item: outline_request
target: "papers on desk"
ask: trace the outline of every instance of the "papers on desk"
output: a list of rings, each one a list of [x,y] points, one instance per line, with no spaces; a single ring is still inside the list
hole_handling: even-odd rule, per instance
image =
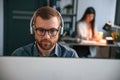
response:
[[[81,43],[87,43],[85,44],[89,43],[87,44],[93,44],[102,43],[106,43],[106,40],[104,39],[100,40],[99,42],[87,40],[82,40]]]
[[[101,39],[99,42],[96,42],[96,41],[90,41],[90,40],[81,40],[80,38],[70,38],[70,37],[65,37],[65,38],[62,38],[62,40],[64,42],[64,44],[67,44],[67,45],[83,45],[83,46],[107,46],[106,41],[105,39]],[[63,43],[62,44],[63,44]]]
[[[107,44],[106,45],[106,40],[104,39],[100,40],[99,42],[86,40],[82,40],[80,44],[84,45],[88,45],[99,46],[106,46]]]
[[[106,40],[105,39],[101,39],[100,42],[102,43],[106,43]]]
[[[96,44],[98,42],[94,41],[84,40],[82,40],[81,43],[90,44]]]

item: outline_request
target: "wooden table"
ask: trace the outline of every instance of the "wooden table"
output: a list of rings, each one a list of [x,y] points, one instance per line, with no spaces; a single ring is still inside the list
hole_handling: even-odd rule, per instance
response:
[[[112,44],[107,44],[106,40],[104,39],[103,39],[98,42],[94,41],[83,40],[77,39],[79,38],[75,38],[65,37],[67,38],[62,38],[62,42],[58,42],[61,44],[66,45],[71,47],[74,46],[78,45],[79,46],[92,46],[105,47],[109,47],[109,58],[111,58],[111,48],[113,47],[117,47],[117,44],[116,43]]]

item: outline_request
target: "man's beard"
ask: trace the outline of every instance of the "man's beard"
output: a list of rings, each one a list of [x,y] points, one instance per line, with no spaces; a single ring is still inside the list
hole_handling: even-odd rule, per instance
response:
[[[38,43],[39,47],[43,49],[44,50],[51,50],[49,49],[53,48],[54,44],[49,40],[48,39],[44,39],[39,42]]]

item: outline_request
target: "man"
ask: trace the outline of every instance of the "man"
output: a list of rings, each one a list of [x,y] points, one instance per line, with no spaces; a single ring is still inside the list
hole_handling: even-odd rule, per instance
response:
[[[16,49],[12,54],[12,56],[38,56],[55,57],[78,57],[77,53],[72,49],[62,45],[58,43],[57,42],[59,38],[61,29],[62,26],[60,26],[61,24],[61,16],[58,11],[50,7],[42,7],[38,9],[36,10],[38,11],[35,11],[32,22],[32,28],[36,42],[35,40],[35,43],[32,43],[20,48]]]

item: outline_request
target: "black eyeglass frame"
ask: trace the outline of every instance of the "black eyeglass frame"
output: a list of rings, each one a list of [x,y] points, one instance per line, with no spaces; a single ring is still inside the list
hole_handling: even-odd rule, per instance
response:
[[[39,28],[34,27],[34,29],[39,36],[44,36],[47,31],[49,33],[47,34],[51,37],[55,37],[59,32],[60,30],[60,26],[58,29],[53,28],[49,29]]]

